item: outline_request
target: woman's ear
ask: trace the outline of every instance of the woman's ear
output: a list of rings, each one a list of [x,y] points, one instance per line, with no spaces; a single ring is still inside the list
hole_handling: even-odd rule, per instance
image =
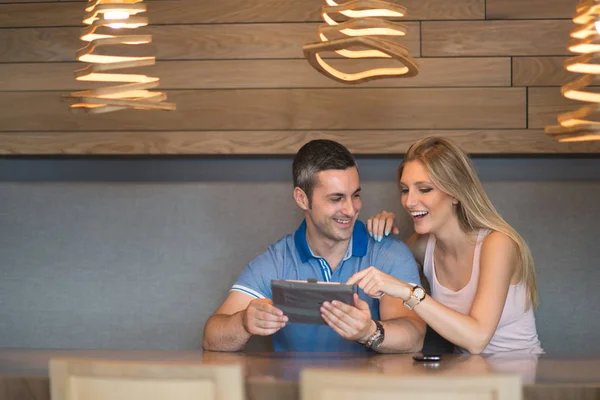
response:
[[[302,209],[306,211],[310,208],[309,205],[308,197],[304,191],[300,188],[295,186],[293,194],[294,198],[294,199],[297,205]]]
[[[459,200],[455,198],[452,199],[452,204],[456,205],[459,204]]]

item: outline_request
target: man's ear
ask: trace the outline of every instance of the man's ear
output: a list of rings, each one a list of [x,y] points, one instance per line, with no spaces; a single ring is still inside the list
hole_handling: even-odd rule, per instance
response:
[[[304,191],[300,188],[299,187],[295,187],[293,193],[294,199],[298,206],[305,211],[309,209],[309,204],[308,197]]]

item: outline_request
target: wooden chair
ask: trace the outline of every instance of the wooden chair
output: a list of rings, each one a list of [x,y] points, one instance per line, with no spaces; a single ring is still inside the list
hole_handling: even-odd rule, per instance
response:
[[[362,400],[367,399],[388,400],[409,399],[428,400],[520,400],[522,396],[520,377],[516,375],[495,374],[471,376],[459,375],[436,375],[435,373],[419,375],[390,375],[344,370],[333,370],[310,368],[302,371],[301,376],[301,400]]]
[[[226,365],[208,365],[184,363],[150,362],[133,362],[112,360],[72,359],[52,359],[50,366],[51,400],[244,400],[244,387],[242,367],[236,364]]]

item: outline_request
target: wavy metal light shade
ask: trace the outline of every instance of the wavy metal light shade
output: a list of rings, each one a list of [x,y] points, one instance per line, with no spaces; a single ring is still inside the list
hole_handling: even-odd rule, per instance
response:
[[[318,71],[330,78],[343,83],[359,83],[371,80],[392,77],[411,77],[418,74],[418,67],[416,63],[410,56],[408,49],[389,38],[406,36],[407,28],[403,25],[382,18],[398,18],[406,16],[406,8],[389,2],[378,0],[356,0],[341,4],[337,3],[333,0],[325,0],[327,4],[321,8],[322,19],[328,24],[319,26],[318,33],[321,41],[304,45],[303,50],[305,56],[309,63]],[[320,54],[324,52],[334,52],[345,58],[370,58],[391,59],[402,66],[386,68],[376,68],[354,73],[346,73],[337,69],[323,59]],[[344,22],[338,22],[332,15],[350,18]],[[345,37],[330,40],[331,35],[341,35]],[[356,46],[362,50],[353,50]]]
[[[566,142],[600,140],[600,93],[590,87],[599,85],[600,79],[600,0],[583,0],[578,3],[576,14],[572,21],[577,25],[570,33],[571,39],[568,46],[569,50],[580,55],[565,60],[565,68],[569,71],[582,74],[581,77],[561,87],[561,94],[567,98],[588,103],[576,111],[563,113],[558,116],[558,125],[545,127],[545,133],[552,136],[562,142]]]
[[[159,86],[159,78],[136,73],[115,73],[116,70],[147,66],[155,64],[155,56],[138,56],[106,55],[117,46],[123,47],[148,44],[153,40],[150,34],[124,34],[125,31],[148,25],[148,19],[139,15],[147,10],[142,0],[88,0],[82,22],[88,27],[83,28],[80,38],[88,44],[76,52],[77,60],[89,64],[85,68],[75,71],[75,78],[80,81],[103,82],[114,84],[101,88],[71,93],[66,99],[71,102],[70,109],[73,113],[87,113],[96,114],[126,109],[175,110],[175,104],[164,102],[167,97],[165,93],[148,90]]]

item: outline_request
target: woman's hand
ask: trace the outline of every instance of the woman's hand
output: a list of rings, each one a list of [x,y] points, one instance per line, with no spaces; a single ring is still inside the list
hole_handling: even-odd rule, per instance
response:
[[[388,236],[390,233],[399,234],[399,230],[395,223],[395,214],[385,211],[383,211],[370,218],[367,221],[367,228],[369,233],[376,241],[380,242],[384,236]]]
[[[400,298],[405,301],[409,299],[410,297],[412,286],[407,283],[397,279],[371,266],[365,270],[355,273],[346,283],[351,285],[356,284],[369,296],[375,298],[380,298],[385,294],[394,297]]]

